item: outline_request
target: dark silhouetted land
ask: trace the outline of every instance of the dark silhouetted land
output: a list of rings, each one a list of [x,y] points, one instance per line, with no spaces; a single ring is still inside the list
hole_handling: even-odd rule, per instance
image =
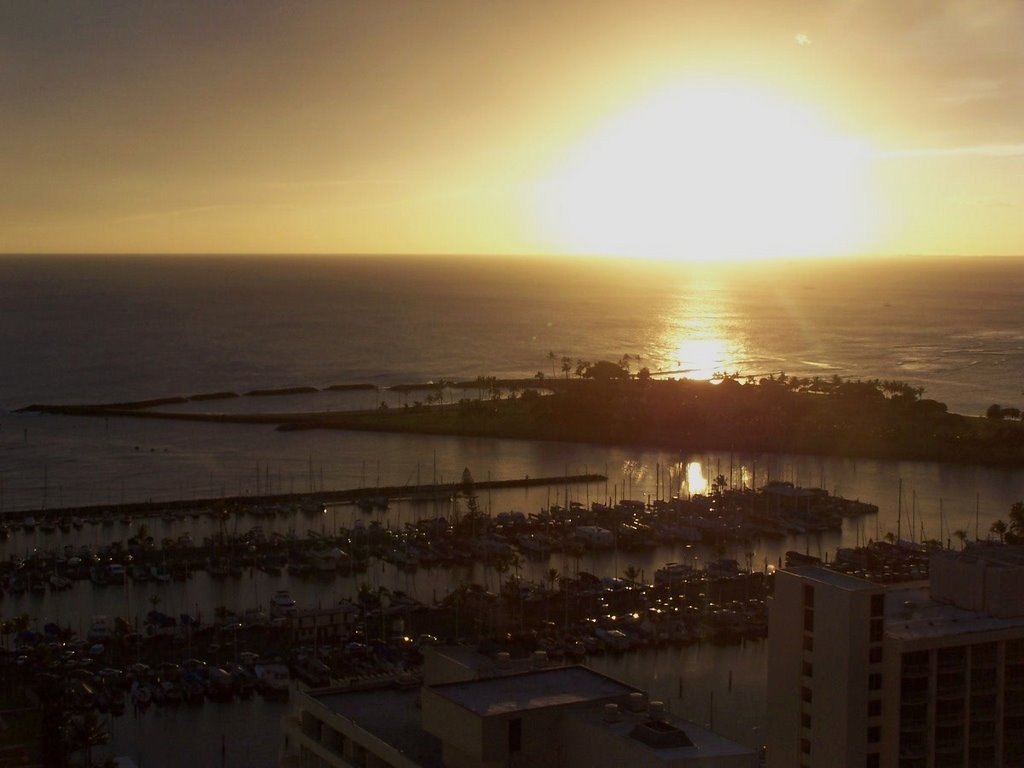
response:
[[[742,383],[733,377],[713,382],[627,377],[587,377],[541,380],[498,380],[491,377],[448,385],[468,395],[454,404],[434,404],[429,397],[410,405],[361,411],[278,414],[199,414],[149,410],[150,406],[180,403],[178,398],[111,405],[71,406],[30,405],[31,410],[76,415],[141,417],[216,422],[272,424],[283,430],[334,429],[456,435],[645,446],[684,451],[778,452],[901,460],[918,460],[1005,465],[1024,464],[1024,426],[1020,421],[951,415],[943,403],[921,398],[921,391],[899,382],[787,379],[784,375]],[[406,392],[437,390],[439,385],[408,385],[396,388]]]

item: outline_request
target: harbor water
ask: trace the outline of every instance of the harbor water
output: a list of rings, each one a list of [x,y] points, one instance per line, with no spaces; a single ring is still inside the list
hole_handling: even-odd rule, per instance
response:
[[[222,391],[360,383],[379,385],[495,376],[561,376],[563,361],[633,358],[631,365],[701,378],[717,372],[901,379],[961,413],[981,414],[989,404],[1019,405],[1024,384],[1024,335],[1019,326],[1024,274],[999,260],[812,265],[768,276],[582,263],[401,259],[370,260],[10,258],[0,259],[0,487],[0,514],[9,521],[79,506],[456,482],[467,468],[476,480],[604,474],[608,482],[482,491],[479,506],[493,514],[513,510],[529,514],[569,501],[648,500],[701,493],[721,474],[734,489],[780,479],[878,505],[879,514],[845,519],[841,531],[729,542],[723,554],[756,571],[777,564],[789,549],[831,559],[837,549],[892,535],[958,546],[957,530],[979,538],[1024,495],[1024,470],[1003,468],[797,456],[654,451],[631,447],[558,443],[326,431],[280,432],[265,426],[63,417],[16,412],[31,403],[109,402]],[[39,628],[51,621],[83,634],[93,615],[122,616],[133,622],[155,605],[172,616],[265,607],[276,590],[288,589],[303,608],[354,597],[362,584],[400,590],[427,604],[441,600],[460,582],[496,586],[498,575],[483,565],[405,571],[373,559],[365,573],[319,581],[248,570],[235,579],[217,580],[197,571],[188,581],[96,587],[82,580],[66,592],[6,594],[0,604],[3,619],[24,614]],[[764,741],[764,644],[700,645],[595,658],[595,666],[666,701],[673,711],[755,747]],[[281,741],[277,725],[285,705],[256,698],[248,701],[111,717],[109,754],[128,754],[144,767],[181,764],[274,766]],[[351,506],[330,507],[325,514],[264,518],[152,517],[60,533],[18,528],[0,546],[2,559],[125,540],[144,525],[157,542],[187,534],[198,543],[222,529],[241,534],[250,526],[301,538],[375,522],[386,527],[453,513],[450,505],[395,500],[368,516]],[[633,566],[647,577],[667,562],[705,563],[719,552],[676,544],[639,551],[605,551],[522,561],[522,577],[543,584],[549,570],[616,575]],[[382,389],[194,403],[190,409],[293,411],[411,405],[419,395]]]

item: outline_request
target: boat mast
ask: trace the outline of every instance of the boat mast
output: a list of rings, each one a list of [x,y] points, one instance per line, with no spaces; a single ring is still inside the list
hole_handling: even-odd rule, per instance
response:
[[[897,543],[900,541],[901,535],[902,507],[902,480],[900,477],[899,482],[898,511],[897,522]]]

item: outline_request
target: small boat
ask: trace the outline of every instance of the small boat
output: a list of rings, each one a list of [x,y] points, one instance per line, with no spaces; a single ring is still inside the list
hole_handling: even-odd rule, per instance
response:
[[[151,686],[147,684],[140,684],[136,682],[132,684],[131,694],[131,698],[134,706],[141,708],[147,707],[150,703],[152,699],[153,693]]]
[[[296,602],[287,590],[278,590],[270,602],[270,614],[274,617],[282,617],[294,614],[296,607]]]
[[[87,635],[87,639],[90,644],[98,644],[109,640],[111,636],[111,632],[110,625],[106,616],[102,615],[93,616]]]
[[[283,664],[256,664],[254,671],[257,679],[256,688],[263,696],[270,698],[288,698],[290,679],[288,667]]]
[[[57,591],[65,590],[70,588],[71,584],[70,580],[58,574],[54,574],[49,577],[49,583],[52,590]]]

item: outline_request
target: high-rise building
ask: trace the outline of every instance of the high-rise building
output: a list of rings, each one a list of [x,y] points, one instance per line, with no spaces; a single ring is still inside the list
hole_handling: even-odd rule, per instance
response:
[[[769,613],[768,726],[768,768],[988,768],[1024,766],[1024,591],[1024,547],[978,544],[961,553],[939,552],[931,558],[929,581],[886,585],[819,566],[798,567],[777,572]]]

